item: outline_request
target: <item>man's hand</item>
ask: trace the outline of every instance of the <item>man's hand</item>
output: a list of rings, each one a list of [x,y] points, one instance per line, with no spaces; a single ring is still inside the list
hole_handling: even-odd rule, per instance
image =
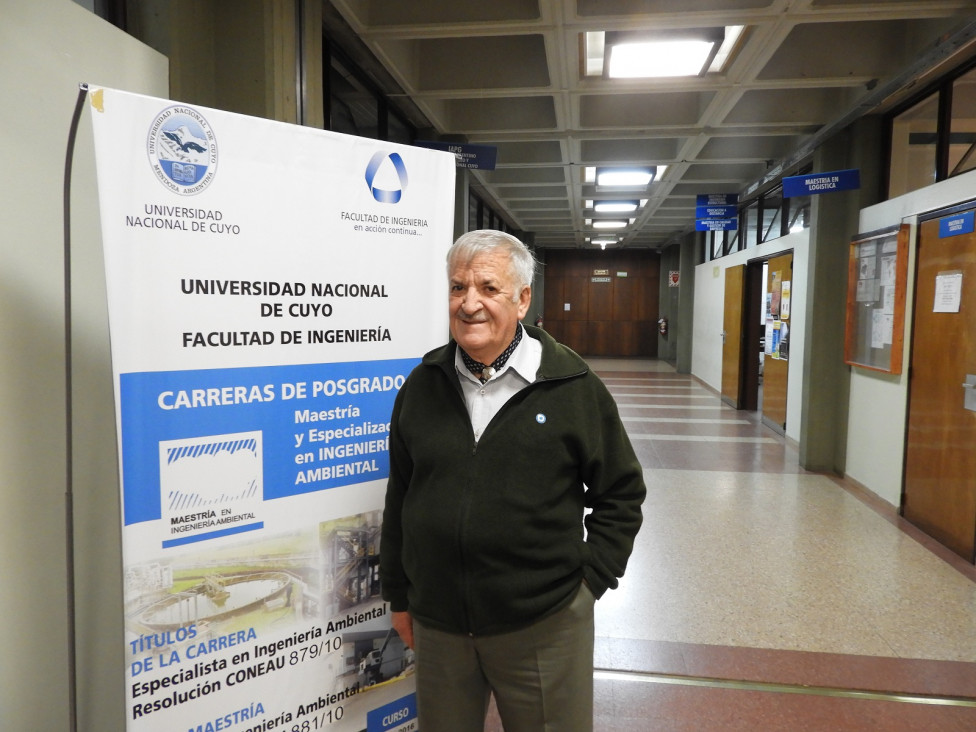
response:
[[[392,614],[392,626],[407,647],[413,648],[414,644],[413,631],[413,621],[410,613],[406,611],[400,612],[393,611]]]

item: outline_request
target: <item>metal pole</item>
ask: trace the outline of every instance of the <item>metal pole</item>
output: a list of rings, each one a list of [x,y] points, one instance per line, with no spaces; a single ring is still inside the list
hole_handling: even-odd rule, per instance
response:
[[[77,680],[76,657],[74,521],[73,506],[73,442],[72,425],[73,421],[72,398],[72,328],[70,199],[73,156],[78,126],[83,106],[88,94],[88,84],[81,84],[69,130],[63,187],[64,265],[65,408],[66,443],[65,448],[66,571],[69,726],[70,732],[77,732]]]

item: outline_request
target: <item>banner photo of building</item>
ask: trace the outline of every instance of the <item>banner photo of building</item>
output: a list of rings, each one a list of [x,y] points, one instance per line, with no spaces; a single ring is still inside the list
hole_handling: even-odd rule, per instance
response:
[[[388,466],[389,417],[396,393],[422,354],[447,340],[445,254],[453,236],[454,155],[354,137],[94,87],[90,92],[108,297],[120,459],[123,539],[127,729],[131,731],[416,730],[412,654],[391,629],[388,608],[381,598],[378,565],[381,517]]]

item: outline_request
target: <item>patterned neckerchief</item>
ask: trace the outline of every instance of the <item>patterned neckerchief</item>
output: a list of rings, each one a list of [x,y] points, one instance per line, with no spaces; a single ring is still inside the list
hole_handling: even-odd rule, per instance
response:
[[[519,324],[516,329],[516,333],[513,339],[500,356],[489,365],[484,364],[473,359],[464,349],[459,346],[459,350],[463,361],[465,365],[479,380],[483,384],[487,382],[490,378],[502,368],[519,344],[522,337],[522,329]]]

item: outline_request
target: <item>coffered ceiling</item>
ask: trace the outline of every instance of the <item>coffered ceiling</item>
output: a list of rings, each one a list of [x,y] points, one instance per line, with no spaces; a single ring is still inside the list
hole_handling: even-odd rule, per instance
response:
[[[326,28],[341,39],[355,40],[353,52],[418,126],[444,138],[497,147],[497,169],[472,171],[471,187],[500,211],[512,226],[532,234],[539,247],[586,247],[594,215],[587,202],[625,197],[647,201],[622,233],[619,246],[661,248],[694,228],[696,194],[746,192],[800,161],[823,139],[863,114],[882,112],[919,88],[939,70],[972,53],[976,0],[889,0],[883,3],[847,0],[325,0]],[[723,70],[693,77],[613,80],[583,75],[582,34],[589,31],[635,31],[745,26]],[[660,176],[636,196],[599,188],[583,180],[586,166],[615,167],[624,165],[667,166]]]

